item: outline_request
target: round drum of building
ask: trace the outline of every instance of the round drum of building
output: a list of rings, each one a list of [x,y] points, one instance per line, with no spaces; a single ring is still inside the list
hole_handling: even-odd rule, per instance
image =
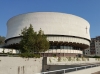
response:
[[[45,56],[53,56],[51,55],[56,54],[58,56],[74,56],[78,54],[82,54],[82,51],[90,46],[90,37],[89,30],[90,26],[88,22],[84,19],[80,17],[70,14],[54,12],[33,12],[35,13],[30,13],[22,14],[15,16],[8,20],[7,25],[7,34],[5,42],[6,42],[6,47],[17,47],[17,45],[21,39],[20,34],[22,29],[26,27],[29,27],[31,23],[35,31],[39,31],[40,29],[41,28],[44,32],[45,35],[47,35],[47,40],[48,38],[50,45],[50,49],[49,47],[48,51],[43,52]]]

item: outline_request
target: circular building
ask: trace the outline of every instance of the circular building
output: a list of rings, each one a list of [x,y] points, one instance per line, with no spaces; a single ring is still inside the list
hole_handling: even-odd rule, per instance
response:
[[[40,29],[41,28],[44,32],[45,35],[47,35],[47,39],[49,40],[50,46],[49,50],[45,52],[42,53],[46,56],[52,56],[52,54],[56,54],[58,56],[77,56],[79,54],[83,54],[83,52],[82,51],[90,46],[90,37],[89,30],[90,26],[88,22],[84,19],[80,17],[70,14],[61,13],[55,12],[35,12],[33,13],[28,13],[15,16],[8,20],[7,25],[7,34],[5,42],[6,42],[6,46],[9,47],[16,47],[19,42],[21,39],[20,35],[18,34],[20,34],[22,29],[26,27],[29,27],[31,23],[35,31],[39,31]]]

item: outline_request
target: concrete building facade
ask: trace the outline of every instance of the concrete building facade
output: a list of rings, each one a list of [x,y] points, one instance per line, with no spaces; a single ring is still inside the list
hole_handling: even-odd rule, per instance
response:
[[[83,54],[83,52],[82,51],[90,46],[90,35],[89,31],[90,27],[89,23],[84,19],[80,17],[70,14],[54,12],[33,12],[35,13],[30,13],[22,14],[15,16],[8,20],[7,25],[7,34],[5,42],[6,42],[6,46],[8,47],[12,47],[12,46],[16,47],[16,46],[19,42],[21,39],[20,35],[18,34],[20,34],[22,29],[26,27],[29,27],[31,23],[35,31],[39,31],[40,27],[44,32],[44,33],[47,37],[48,41],[49,39],[50,46],[49,50],[45,52],[42,53],[46,56],[52,56],[52,52],[53,54],[57,54],[57,56],[77,56],[79,54]]]

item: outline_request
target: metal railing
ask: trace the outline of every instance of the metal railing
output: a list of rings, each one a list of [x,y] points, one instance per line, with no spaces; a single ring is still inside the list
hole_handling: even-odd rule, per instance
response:
[[[37,74],[47,74],[51,73],[62,72],[62,74],[65,74],[66,72],[66,71],[74,69],[74,71],[76,71],[80,68],[81,68],[85,69],[89,67],[90,68],[100,66],[100,64],[93,64],[95,65],[90,65],[78,67],[71,68],[63,69],[58,70],[50,71],[39,73]]]

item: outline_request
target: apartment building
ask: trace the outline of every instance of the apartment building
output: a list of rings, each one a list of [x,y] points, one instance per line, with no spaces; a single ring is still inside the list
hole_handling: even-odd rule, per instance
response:
[[[84,54],[87,55],[89,55],[100,56],[100,36],[95,37],[97,38],[91,38],[90,47],[90,48],[85,49],[85,50]]]

